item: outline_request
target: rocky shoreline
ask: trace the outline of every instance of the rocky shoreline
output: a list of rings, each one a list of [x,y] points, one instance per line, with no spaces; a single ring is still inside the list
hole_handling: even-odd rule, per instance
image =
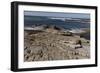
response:
[[[84,38],[82,38],[78,35],[73,35],[73,33],[69,32],[70,31],[64,32],[61,30],[52,28],[48,28],[46,29],[41,31],[39,30],[25,30],[24,33],[24,60],[25,62],[38,61],[48,61],[53,60],[51,61],[56,60],[64,60],[79,59],[89,59],[90,57],[90,41]]]

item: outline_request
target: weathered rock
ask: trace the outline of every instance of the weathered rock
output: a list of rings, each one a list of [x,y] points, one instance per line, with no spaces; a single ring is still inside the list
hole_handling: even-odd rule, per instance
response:
[[[75,38],[73,34],[73,37],[71,33],[64,33],[62,34],[67,34],[66,36],[61,34],[62,32],[59,31],[59,32],[56,32],[57,30],[54,32],[56,33],[52,33],[51,34],[51,30],[52,29],[48,30],[49,31],[50,31],[50,32],[48,32],[47,31],[46,29],[46,32],[39,33],[40,32],[36,33],[32,33],[32,30],[30,35],[30,33],[28,34],[29,31],[27,31],[27,33],[23,36],[25,36],[24,39],[24,61],[30,62],[33,61],[41,61],[56,60],[62,60],[77,59],[83,59],[90,58],[90,45],[89,47],[90,42],[87,42],[88,40],[78,37],[75,36]],[[57,33],[61,33],[59,34]]]

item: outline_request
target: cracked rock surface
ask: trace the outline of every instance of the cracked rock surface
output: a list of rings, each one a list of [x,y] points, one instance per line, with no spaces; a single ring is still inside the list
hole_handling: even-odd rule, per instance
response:
[[[41,61],[56,60],[64,60],[79,59],[86,59],[90,58],[90,45],[89,40],[83,39],[85,38],[80,38],[79,36],[75,35],[64,35],[60,34],[63,32],[58,32],[54,33],[50,32],[46,32],[46,31],[34,33],[33,31],[24,31],[24,61],[28,62],[35,61]],[[81,41],[81,45],[80,43]]]

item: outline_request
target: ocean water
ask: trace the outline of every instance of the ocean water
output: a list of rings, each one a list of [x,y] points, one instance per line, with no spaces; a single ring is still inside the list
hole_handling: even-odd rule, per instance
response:
[[[70,20],[69,22],[68,20],[64,21],[59,19],[51,19],[51,17],[45,17],[41,16],[43,17],[37,16],[25,16],[24,19],[24,25],[27,26],[31,26],[36,25],[34,26],[43,25],[53,25],[66,29],[70,29],[83,28],[90,28],[90,24],[89,23],[85,23],[79,22],[77,21],[79,20],[75,21],[76,20],[72,21]]]
[[[43,25],[56,26],[67,30],[74,29],[88,28],[90,28],[90,23],[84,21],[84,24],[82,20],[84,19],[75,20],[71,19],[73,20],[69,20],[55,19],[50,19],[53,17],[49,17],[37,16],[24,16],[24,25],[25,27],[29,26],[27,27],[38,26]],[[86,34],[82,36],[89,40],[90,38],[90,33],[86,33]],[[75,18],[74,17],[74,19],[75,19]],[[81,20],[81,21],[80,22],[80,20]]]

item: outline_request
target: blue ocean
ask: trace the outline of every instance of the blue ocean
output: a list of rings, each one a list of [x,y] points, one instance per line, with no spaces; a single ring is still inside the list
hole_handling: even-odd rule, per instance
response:
[[[90,26],[89,19],[85,19],[79,18],[81,19],[77,18],[79,19],[75,18],[77,19],[73,18],[75,19],[71,18],[70,17],[70,21],[68,18],[63,18],[62,19],[60,17],[59,19],[57,18],[54,19],[54,17],[50,17],[40,16],[24,16],[24,26],[27,27],[40,26],[45,25],[52,26],[56,26],[66,30],[77,29],[85,28],[89,28],[90,30]],[[91,32],[87,33],[84,35],[82,36],[85,38],[89,40],[90,40],[90,33]],[[64,19],[65,20],[61,20],[63,19]]]
[[[81,19],[77,18],[79,19],[77,20],[74,19],[76,18],[68,20],[66,17],[65,20],[59,19],[52,19],[53,17],[37,16],[24,16],[24,25],[27,26],[31,26],[29,27],[36,25],[34,26],[45,25],[53,25],[57,26],[61,28],[68,29],[73,29],[86,28],[90,28],[90,23],[87,22],[86,19]],[[89,20],[88,18],[87,20]]]

